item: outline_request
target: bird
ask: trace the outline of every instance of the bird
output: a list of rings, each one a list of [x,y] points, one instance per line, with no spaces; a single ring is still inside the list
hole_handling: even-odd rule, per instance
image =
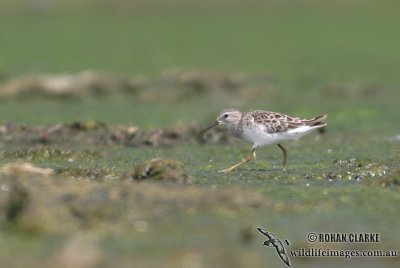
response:
[[[224,125],[233,136],[253,144],[250,154],[244,159],[238,163],[218,172],[228,173],[249,162],[255,159],[255,153],[257,148],[267,145],[276,144],[281,150],[283,154],[283,170],[286,170],[287,160],[287,151],[282,145],[283,142],[299,139],[314,130],[328,125],[325,121],[328,116],[324,114],[308,119],[290,116],[282,113],[260,110],[253,110],[246,112],[241,112],[235,109],[224,109],[218,116],[213,124],[212,124],[201,132],[202,133],[218,125]]]
[[[275,247],[276,250],[279,256],[286,265],[290,267],[291,265],[290,260],[286,252],[286,250],[281,240],[278,238],[273,234],[269,232],[265,229],[257,226],[257,230],[264,235],[268,237],[268,240],[264,241],[263,245],[272,247],[271,246]],[[286,245],[290,245],[290,242],[287,240],[285,240]]]

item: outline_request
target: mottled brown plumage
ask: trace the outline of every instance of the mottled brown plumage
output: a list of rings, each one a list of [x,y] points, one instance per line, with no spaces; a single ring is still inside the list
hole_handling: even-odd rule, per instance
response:
[[[215,123],[210,128],[218,124],[225,125],[232,135],[249,142],[253,144],[251,154],[244,160],[226,169],[222,170],[222,172],[229,172],[246,163],[254,159],[256,148],[269,144],[277,144],[280,149],[282,150],[284,158],[283,167],[286,168],[287,155],[287,151],[280,143],[291,140],[297,140],[314,129],[326,126],[325,120],[327,116],[326,115],[322,115],[309,119],[289,116],[281,113],[259,110],[254,110],[243,113],[234,109],[225,109],[217,118]]]
[[[242,113],[242,120],[246,123],[244,124],[248,126],[254,123],[257,124],[264,125],[267,132],[270,133],[275,133],[282,132],[297,128],[301,126],[322,126],[326,125],[324,121],[327,115],[321,115],[314,118],[308,119],[304,119],[297,117],[292,117],[281,113],[259,110],[253,110],[248,112]]]

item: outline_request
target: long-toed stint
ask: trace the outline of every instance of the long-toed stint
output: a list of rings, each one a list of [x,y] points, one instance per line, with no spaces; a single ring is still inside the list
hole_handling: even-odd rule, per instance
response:
[[[286,170],[287,158],[287,151],[280,143],[292,140],[297,140],[314,130],[326,126],[325,120],[328,115],[322,115],[309,119],[305,119],[289,116],[281,113],[259,110],[254,110],[243,113],[234,109],[225,109],[217,118],[215,122],[203,131],[204,132],[213,127],[219,125],[225,125],[232,135],[249,142],[253,144],[251,152],[246,159],[244,159],[238,163],[220,171],[224,173],[230,172],[254,159],[255,159],[255,152],[258,147],[271,144],[276,144],[283,151],[283,169]]]

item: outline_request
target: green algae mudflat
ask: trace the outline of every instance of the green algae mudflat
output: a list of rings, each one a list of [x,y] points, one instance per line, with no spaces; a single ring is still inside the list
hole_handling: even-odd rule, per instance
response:
[[[398,49],[400,45],[398,4],[391,1],[301,1],[294,7],[274,1],[264,2],[253,0],[247,7],[235,0],[213,7],[210,0],[191,8],[177,0],[169,7],[140,5],[132,7],[128,3],[95,5],[90,1],[73,1],[53,6],[19,5],[20,1],[2,1],[0,23],[2,56],[0,67],[0,267],[278,267],[283,264],[273,248],[262,246],[264,239],[255,227],[263,227],[290,243],[287,249],[329,248],[333,250],[399,250],[400,242],[400,190],[399,68]],[[276,146],[263,147],[257,153],[257,161],[229,174],[216,172],[248,154],[248,144],[230,137],[223,129],[217,128],[203,135],[198,134],[224,108],[269,110],[306,117],[322,113],[328,114],[326,129],[285,145],[290,154],[287,171],[281,169],[281,153]],[[291,257],[292,267],[399,267],[399,258],[307,258]],[[380,243],[319,243],[306,240],[309,233],[379,233]],[[171,173],[176,176],[169,180],[163,175]]]
[[[266,262],[279,265],[274,253],[261,247],[263,238],[259,237],[256,227],[263,226],[290,240],[293,248],[316,246],[306,240],[307,233],[356,232],[381,234],[383,242],[379,244],[379,249],[395,249],[399,244],[400,238],[396,228],[399,222],[399,139],[390,119],[400,116],[392,113],[395,103],[386,96],[392,96],[393,92],[383,91],[379,97],[366,95],[361,98],[340,101],[340,109],[333,104],[340,99],[331,98],[307,110],[328,112],[328,127],[323,132],[316,132],[296,143],[288,143],[290,163],[286,172],[282,171],[279,151],[273,146],[259,149],[257,161],[229,174],[217,173],[221,168],[247,154],[248,145],[231,137],[218,128],[202,136],[197,134],[215,114],[208,110],[189,121],[173,124],[164,122],[168,127],[151,128],[160,120],[146,105],[131,108],[127,99],[112,96],[93,100],[68,100],[75,108],[84,110],[86,103],[95,103],[90,110],[93,120],[62,123],[69,120],[68,113],[51,114],[49,123],[38,125],[35,120],[26,124],[8,122],[0,125],[1,200],[2,214],[0,223],[2,228],[0,262],[5,265],[41,267],[45,263],[68,266],[71,258],[81,261],[86,268],[111,264],[128,268],[132,263],[146,267],[175,267],[189,262],[204,267],[229,265],[263,267]],[[153,158],[170,158],[181,162],[190,179],[188,183],[133,180],[134,168]],[[33,100],[9,100],[16,106],[3,102],[8,109],[30,109],[31,114],[52,104],[70,110],[63,100],[43,97]],[[113,109],[132,110],[132,116],[121,117],[119,124],[95,121],[102,118],[104,105],[113,105]],[[301,258],[291,258],[297,266],[320,266],[326,259],[316,258],[305,261]],[[375,264],[394,268],[398,263],[396,258],[373,259]],[[364,258],[350,260],[330,259],[332,265],[350,262],[359,265],[367,265]],[[195,97],[202,102],[213,101],[210,92]],[[148,121],[143,128],[135,121],[138,113]],[[141,174],[158,173],[157,169],[149,170],[146,164],[140,170]],[[174,107],[183,111],[187,105],[175,100]],[[345,250],[348,244],[335,244],[334,249]],[[303,106],[295,103],[291,109],[302,112]],[[357,244],[354,249],[362,251],[364,244]],[[195,100],[186,98],[189,103]]]

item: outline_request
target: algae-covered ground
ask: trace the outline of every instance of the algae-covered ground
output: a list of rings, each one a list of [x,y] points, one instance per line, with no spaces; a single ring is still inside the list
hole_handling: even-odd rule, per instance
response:
[[[153,5],[139,1],[95,4],[89,1],[53,4],[37,1],[25,6],[16,1],[4,1],[0,27],[5,39],[0,46],[4,52],[0,69],[0,267],[285,267],[274,248],[261,245],[266,239],[255,227],[264,227],[280,238],[290,240],[287,250],[319,248],[334,250],[400,250],[400,131],[398,59],[399,36],[395,34],[400,21],[396,10],[399,4],[389,1],[331,1],[301,1],[294,5],[272,1],[266,3],[256,0],[245,3],[238,1],[189,5],[181,0],[168,5],[155,1]],[[272,110],[302,117],[312,117],[323,113],[328,115],[326,128],[308,135],[298,142],[285,144],[289,154],[287,171],[282,170],[282,153],[276,145],[257,149],[257,160],[229,174],[217,172],[240,160],[249,153],[251,145],[231,137],[221,127],[200,133],[225,108]],[[289,257],[292,267],[399,267],[399,257]],[[328,243],[308,241],[308,233],[379,233],[380,243]]]

